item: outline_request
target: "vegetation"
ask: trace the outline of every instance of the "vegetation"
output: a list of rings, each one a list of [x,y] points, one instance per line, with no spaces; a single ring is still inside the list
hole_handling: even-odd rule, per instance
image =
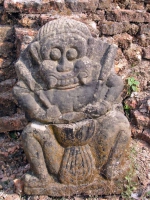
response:
[[[134,192],[137,188],[136,189],[137,185],[137,184],[134,179],[135,179],[135,175],[136,163],[135,158],[137,154],[137,152],[135,148],[133,147],[132,146],[130,153],[130,166],[129,171],[125,178],[125,180],[126,180],[124,185],[124,189],[121,196],[122,196],[122,198],[126,200],[133,199],[132,196],[133,190]]]
[[[124,104],[124,110],[125,114],[129,119],[130,113],[130,109],[131,109],[129,105],[128,104]]]
[[[130,96],[132,92],[137,92],[138,91],[139,83],[140,85],[139,81],[137,81],[134,77],[131,77],[127,78],[127,94]]]

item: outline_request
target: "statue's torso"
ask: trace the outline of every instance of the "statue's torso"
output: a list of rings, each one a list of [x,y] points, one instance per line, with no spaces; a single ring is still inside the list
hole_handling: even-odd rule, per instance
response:
[[[45,96],[46,96],[51,104],[54,105],[58,106],[59,110],[63,113],[65,113],[75,111],[80,111],[81,109],[82,108],[88,104],[93,102],[94,98],[94,95],[96,88],[97,83],[95,82],[94,84],[94,81],[91,85],[81,86],[75,88],[64,90],[53,89],[45,91],[44,92]]]

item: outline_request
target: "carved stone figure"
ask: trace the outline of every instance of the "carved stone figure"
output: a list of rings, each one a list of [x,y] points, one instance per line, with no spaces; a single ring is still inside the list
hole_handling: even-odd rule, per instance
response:
[[[123,83],[121,78],[116,75],[113,68],[113,64],[116,53],[116,46],[92,37],[90,32],[85,24],[71,19],[63,18],[49,22],[41,28],[33,41],[21,55],[16,65],[16,69],[18,77],[18,82],[14,89],[14,94],[18,102],[24,110],[27,118],[30,122],[23,131],[22,136],[23,144],[25,152],[33,173],[26,174],[24,182],[26,187],[24,189],[27,194],[45,194],[53,196],[59,196],[64,195],[65,191],[70,191],[65,195],[71,195],[83,192],[89,194],[92,190],[98,194],[102,193],[101,189],[108,184],[110,180],[115,182],[118,178],[124,177],[128,169],[128,155],[130,139],[130,127],[127,119],[121,111],[120,94],[123,88]]]

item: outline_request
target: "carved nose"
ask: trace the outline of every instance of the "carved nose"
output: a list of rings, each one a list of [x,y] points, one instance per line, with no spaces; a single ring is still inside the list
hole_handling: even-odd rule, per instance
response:
[[[60,62],[58,66],[57,67],[57,71],[60,72],[65,72],[72,71],[73,67],[73,62],[68,61],[66,58],[63,58]]]

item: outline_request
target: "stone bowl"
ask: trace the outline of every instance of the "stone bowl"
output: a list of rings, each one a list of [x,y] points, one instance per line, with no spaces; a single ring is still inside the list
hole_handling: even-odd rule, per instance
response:
[[[56,124],[52,125],[54,132],[55,136],[57,140],[60,144],[60,145],[64,147],[77,146],[82,146],[88,144],[93,136],[95,132],[95,123],[93,119],[86,119],[84,120],[79,122],[68,124]]]

